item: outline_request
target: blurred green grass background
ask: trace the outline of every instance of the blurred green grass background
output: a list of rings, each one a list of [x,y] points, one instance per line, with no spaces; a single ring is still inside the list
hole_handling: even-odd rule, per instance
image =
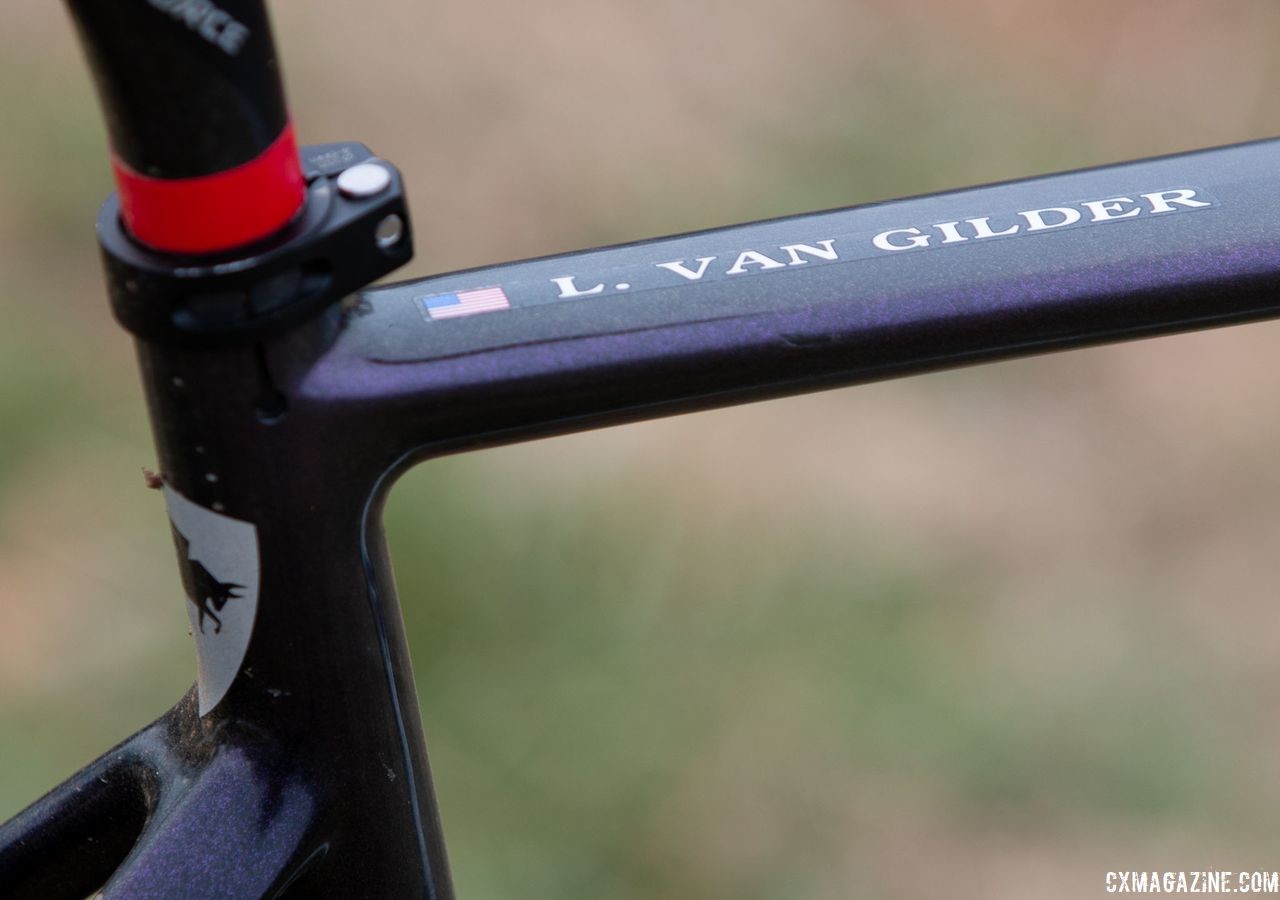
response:
[[[1107,869],[1278,869],[1280,704],[1274,566],[1280,535],[1277,327],[1262,325],[989,367],[635,426],[433,462],[406,476],[391,499],[389,526],[455,877],[464,897],[1073,897],[1100,892]],[[273,7],[299,133],[306,142],[359,137],[403,167],[412,191],[420,254],[409,275],[1270,135],[1280,118],[1280,10],[1271,2],[966,2],[831,0],[540,4],[344,1]],[[185,613],[160,504],[138,471],[153,460],[128,341],[111,322],[98,280],[91,218],[109,183],[97,110],[64,15],[55,3],[9,0],[0,14],[0,380],[0,816],[6,816],[168,706],[193,677]]]

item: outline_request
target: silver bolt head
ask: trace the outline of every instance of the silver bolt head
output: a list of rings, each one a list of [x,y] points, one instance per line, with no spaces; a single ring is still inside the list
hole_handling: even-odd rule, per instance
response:
[[[384,166],[372,162],[358,164],[347,169],[340,173],[336,182],[339,192],[348,198],[359,199],[372,197],[384,191],[390,186],[392,179],[391,172]]]

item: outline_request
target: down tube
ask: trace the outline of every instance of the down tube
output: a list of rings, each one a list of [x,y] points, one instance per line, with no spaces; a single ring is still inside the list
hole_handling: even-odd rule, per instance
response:
[[[1280,141],[1267,141],[479,269],[368,291],[337,341],[310,371],[300,389],[318,399],[350,401],[353,415],[377,415],[393,456],[430,442],[494,442],[921,371],[956,364],[1272,316],[1280,310]]]

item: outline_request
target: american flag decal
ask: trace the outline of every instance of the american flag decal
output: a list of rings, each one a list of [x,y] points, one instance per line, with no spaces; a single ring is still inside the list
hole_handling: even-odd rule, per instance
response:
[[[489,287],[475,290],[433,295],[420,298],[422,307],[432,320],[451,318],[509,309],[510,303],[501,287]]]

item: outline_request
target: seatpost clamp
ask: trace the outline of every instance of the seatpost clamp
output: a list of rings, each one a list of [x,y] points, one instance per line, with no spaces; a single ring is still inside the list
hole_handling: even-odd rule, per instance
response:
[[[111,194],[100,211],[96,226],[114,315],[125,328],[148,342],[189,346],[222,347],[252,343],[294,326],[409,261],[413,254],[410,223],[399,171],[358,142],[303,146],[301,156],[307,185],[305,202],[294,220],[265,241],[216,255],[184,256],[158,252],[131,238],[122,224],[118,194]]]

